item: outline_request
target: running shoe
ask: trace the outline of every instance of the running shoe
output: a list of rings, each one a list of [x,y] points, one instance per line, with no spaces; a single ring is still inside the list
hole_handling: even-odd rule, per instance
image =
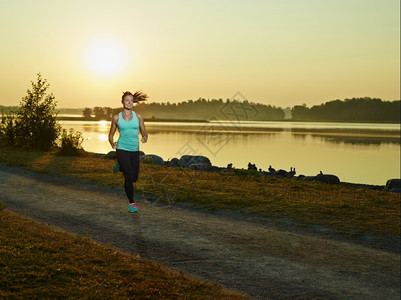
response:
[[[137,209],[136,203],[130,203],[129,206],[129,212],[138,212],[138,207]]]
[[[116,162],[116,163],[112,170],[114,172],[112,173],[116,173],[120,170],[120,166],[118,162]]]

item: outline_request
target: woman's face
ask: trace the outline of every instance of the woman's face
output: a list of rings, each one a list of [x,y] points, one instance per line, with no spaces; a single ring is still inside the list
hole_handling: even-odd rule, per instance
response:
[[[124,108],[129,109],[131,109],[133,107],[134,99],[132,95],[129,95],[125,96],[122,102],[124,107]]]

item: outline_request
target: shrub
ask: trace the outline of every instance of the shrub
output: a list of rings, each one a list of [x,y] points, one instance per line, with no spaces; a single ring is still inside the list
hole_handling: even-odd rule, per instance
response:
[[[83,139],[82,133],[78,131],[74,132],[72,128],[68,131],[65,129],[63,129],[61,135],[60,140],[60,144],[61,150],[59,151],[63,154],[70,155],[74,155],[78,154],[78,151],[82,149],[82,145]]]
[[[1,142],[10,145],[14,145],[15,143],[15,134],[16,136],[15,129],[15,116],[12,114],[14,113],[10,113],[6,115],[2,115],[2,117],[0,127],[0,134]]]
[[[15,131],[15,145],[38,149],[47,150],[55,144],[60,132],[60,126],[57,122],[56,117],[57,117],[55,97],[51,94],[47,94],[47,90],[50,85],[48,84],[46,79],[42,79],[40,72],[37,76],[37,83],[32,82],[32,90],[27,89],[27,96],[24,96],[16,112],[16,117],[14,129]]]

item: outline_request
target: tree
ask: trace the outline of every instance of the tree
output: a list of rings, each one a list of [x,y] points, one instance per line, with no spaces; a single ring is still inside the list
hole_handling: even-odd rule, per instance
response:
[[[60,126],[56,120],[57,114],[55,109],[57,103],[52,93],[48,94],[47,91],[50,86],[45,78],[44,80],[39,72],[38,74],[37,74],[37,83],[32,82],[32,89],[27,91],[27,95],[23,97],[16,112],[15,133],[15,144],[19,146],[29,147],[35,149],[47,150],[55,144],[60,132]]]
[[[106,114],[104,108],[102,107],[94,107],[92,111],[93,111],[93,115],[94,114],[96,119],[99,120],[106,120],[110,119]]]
[[[91,119],[92,115],[91,117],[92,113],[92,109],[90,108],[85,108],[83,111],[83,117],[86,119]]]

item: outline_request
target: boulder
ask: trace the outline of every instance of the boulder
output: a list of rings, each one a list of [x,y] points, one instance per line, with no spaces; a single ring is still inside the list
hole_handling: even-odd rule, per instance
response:
[[[276,175],[280,177],[291,177],[291,175],[286,170],[280,169],[279,170],[275,172],[275,176]]]
[[[171,167],[179,167],[179,160],[176,158],[174,158],[170,160],[166,162],[165,161],[165,165]]]
[[[336,184],[340,183],[340,181],[338,177],[334,175],[328,174],[318,174],[315,180],[316,180],[323,183],[332,184]]]
[[[196,165],[196,168],[200,168],[202,170],[209,170],[213,167],[208,157],[202,156],[183,155],[179,160],[178,162],[179,166],[186,168],[190,168],[191,165]]]
[[[141,162],[148,162],[157,165],[163,165],[165,164],[163,159],[159,156],[153,154],[149,154],[147,155],[142,155],[140,158]]]
[[[218,167],[216,166],[212,166],[210,170],[211,171],[215,172],[219,172],[222,171],[223,168]]]
[[[262,175],[266,177],[275,176],[275,173],[270,172],[262,171]]]
[[[93,156],[95,158],[105,158],[106,155],[101,153],[94,153]]]
[[[108,152],[108,153],[104,155],[105,154],[94,154],[94,157],[96,157],[108,159],[117,159],[116,151],[112,151]],[[142,156],[146,154],[142,151],[139,151],[139,156]]]
[[[257,168],[255,164],[251,164],[249,161],[248,166],[248,170],[257,170]]]
[[[116,153],[116,151],[111,151],[107,153],[104,157],[106,159],[115,159],[117,158]]]
[[[198,163],[196,164],[191,164],[189,165],[189,169],[194,170],[208,171],[211,170],[211,166],[210,168],[209,166],[202,163]]]
[[[401,179],[390,179],[388,180],[387,180],[385,188],[386,191],[395,192],[401,192]]]
[[[340,179],[335,175],[327,174],[319,174],[315,176],[305,176],[303,179],[303,180],[310,181],[312,180],[322,182],[320,183],[332,184],[336,184],[340,183]]]

